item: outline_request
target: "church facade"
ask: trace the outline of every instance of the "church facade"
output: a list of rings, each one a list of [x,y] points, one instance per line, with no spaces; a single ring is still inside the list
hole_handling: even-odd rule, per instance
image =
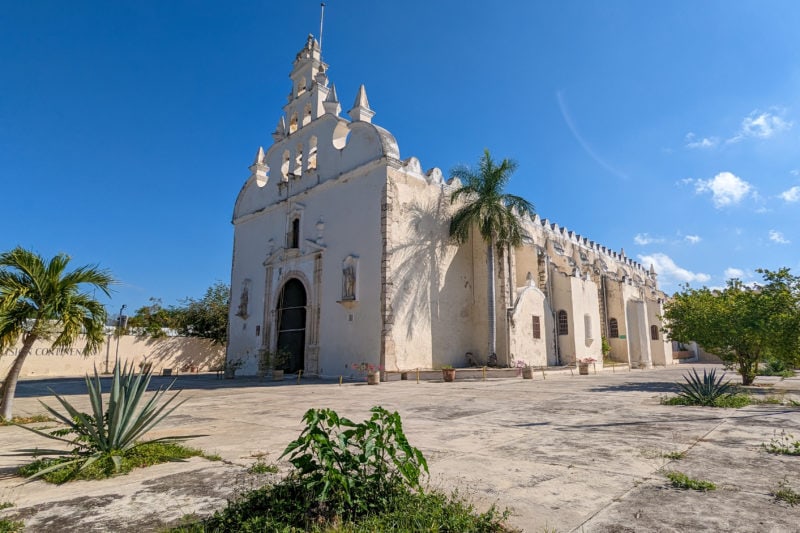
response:
[[[345,118],[334,85],[329,82],[318,44],[311,35],[295,59],[290,76],[292,87],[268,149],[259,148],[233,212],[234,238],[227,359],[244,361],[243,374],[256,374],[260,351],[281,349],[291,354],[283,366],[287,371],[329,377],[352,374],[353,364],[367,363],[391,372],[466,365],[468,356],[481,363],[487,360],[487,257],[485,245],[478,236],[459,247],[448,238],[449,219],[455,209],[448,197],[461,183],[445,179],[438,167],[424,172],[417,158],[401,159],[398,144],[390,132],[372,123],[373,115],[363,84]],[[591,358],[602,364],[601,337],[609,339],[612,359],[640,368],[672,363],[671,343],[662,336],[659,316],[665,296],[658,288],[656,274],[624,255],[537,216],[523,220],[528,237],[522,247],[495,254],[497,355],[500,365],[528,364],[536,366],[574,365],[580,359]]]

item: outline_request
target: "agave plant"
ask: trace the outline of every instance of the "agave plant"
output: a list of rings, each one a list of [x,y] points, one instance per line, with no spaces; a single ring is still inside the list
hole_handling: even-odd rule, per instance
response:
[[[133,366],[126,363],[121,369],[118,360],[114,367],[107,407],[104,408],[101,379],[95,367],[93,378],[87,374],[85,378],[93,414],[82,413],[61,396],[50,390],[65,410],[64,414],[40,401],[47,411],[67,427],[49,433],[25,426],[19,426],[42,436],[72,445],[71,455],[73,459],[56,463],[34,474],[32,479],[61,468],[77,465],[76,474],[99,459],[106,457],[113,461],[115,472],[120,471],[122,457],[135,447],[156,442],[173,442],[185,440],[194,436],[181,436],[165,437],[144,441],[138,440],[182,404],[185,400],[170,406],[181,391],[163,401],[175,381],[165,388],[160,388],[145,402],[144,397],[152,376],[152,370],[136,373]],[[57,450],[36,450],[40,454],[64,454]]]
[[[707,373],[705,369],[701,378],[696,369],[692,369],[692,373],[684,375],[685,383],[679,383],[681,390],[679,397],[685,398],[690,405],[714,406],[716,400],[720,397],[731,393],[732,386],[730,381],[723,382],[725,374],[717,378],[715,369]]]

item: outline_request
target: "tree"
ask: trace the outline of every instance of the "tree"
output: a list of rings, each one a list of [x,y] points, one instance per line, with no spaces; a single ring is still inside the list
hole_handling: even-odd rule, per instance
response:
[[[156,298],[150,298],[151,304],[137,309],[134,315],[128,320],[127,327],[135,331],[139,335],[143,334],[155,338],[160,338],[166,336],[163,328],[177,328],[179,311],[173,307],[164,308],[160,299]]]
[[[461,180],[462,186],[452,192],[450,199],[452,204],[463,198],[464,204],[457,209],[450,222],[449,234],[456,243],[463,244],[468,240],[471,233],[475,227],[486,245],[487,255],[488,309],[488,358],[496,357],[495,265],[495,247],[501,255],[504,247],[521,246],[523,238],[526,234],[522,225],[521,217],[534,214],[534,206],[522,197],[504,193],[504,189],[517,166],[513,160],[504,159],[498,164],[492,159],[488,150],[484,150],[483,157],[479,160],[477,169],[462,165],[451,170],[451,176]]]
[[[724,362],[734,365],[741,376],[743,385],[751,385],[757,373],[759,363],[769,356],[796,366],[800,361],[800,278],[791,275],[789,269],[784,268],[777,271],[759,270],[767,283],[747,286],[738,279],[728,280],[726,288],[721,290],[713,290],[706,288],[692,289],[687,286],[665,304],[665,330],[671,338],[680,342],[695,341],[706,350],[719,356]]]
[[[85,355],[96,352],[104,341],[105,308],[91,293],[80,291],[85,286],[93,286],[109,296],[109,286],[115,282],[110,274],[94,265],[80,267],[68,272],[67,267],[71,257],[64,254],[58,254],[48,262],[41,256],[18,246],[9,252],[0,254],[0,351],[4,351],[18,342],[22,337],[22,347],[16,357],[5,379],[0,402],[0,418],[11,419],[16,385],[25,360],[37,340],[52,340],[52,348],[65,348],[74,344],[80,334],[84,334],[86,339]]]
[[[178,330],[181,335],[209,338],[215,343],[223,344],[227,342],[228,314],[229,310],[230,290],[228,284],[217,282],[208,288],[203,298],[199,300],[188,298],[183,301],[183,307],[176,308]]]

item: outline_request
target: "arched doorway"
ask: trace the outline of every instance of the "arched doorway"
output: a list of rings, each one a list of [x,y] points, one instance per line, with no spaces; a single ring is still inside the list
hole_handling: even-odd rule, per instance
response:
[[[291,278],[282,288],[279,296],[276,310],[277,324],[277,350],[284,349],[291,354],[283,369],[287,372],[296,372],[304,368],[305,333],[306,325],[306,306],[307,300],[305,288],[297,278]]]

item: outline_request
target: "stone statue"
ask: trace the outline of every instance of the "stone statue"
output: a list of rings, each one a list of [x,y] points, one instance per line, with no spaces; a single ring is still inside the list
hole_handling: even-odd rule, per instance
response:
[[[346,264],[343,269],[343,289],[342,300],[355,300],[355,286],[356,278],[355,265],[351,264]]]

